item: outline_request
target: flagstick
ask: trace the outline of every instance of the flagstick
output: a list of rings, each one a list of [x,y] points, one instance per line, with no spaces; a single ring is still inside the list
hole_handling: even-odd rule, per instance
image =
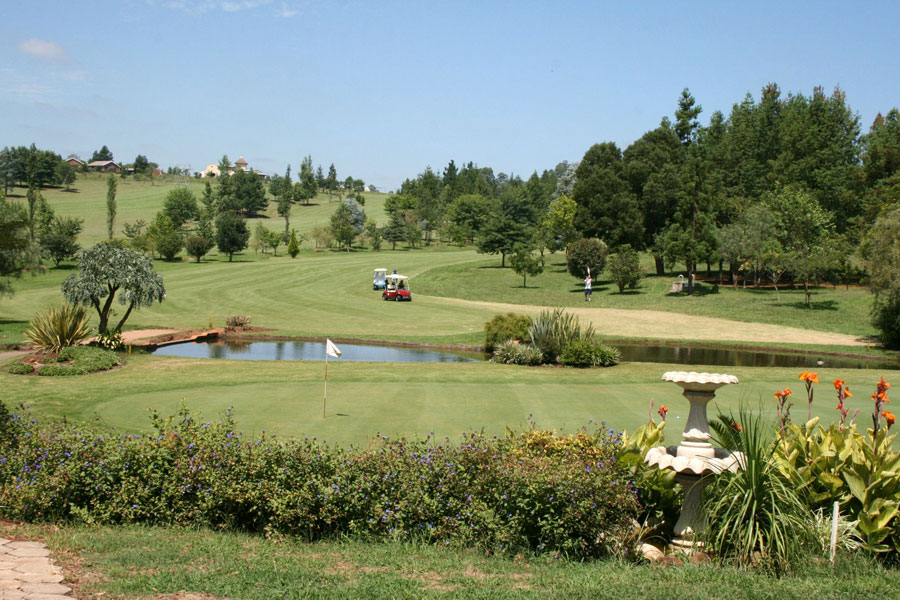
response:
[[[327,375],[328,359],[328,355],[326,351],[325,370],[325,381],[323,401],[323,419],[326,418],[326,413],[327,391]]]

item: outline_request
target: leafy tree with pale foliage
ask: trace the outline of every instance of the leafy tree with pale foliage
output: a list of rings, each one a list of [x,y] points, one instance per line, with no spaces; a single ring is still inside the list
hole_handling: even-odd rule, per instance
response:
[[[619,293],[623,293],[626,287],[633,289],[637,287],[643,274],[640,262],[640,257],[638,253],[628,245],[624,245],[617,248],[615,252],[607,256],[606,272],[617,286]]]
[[[162,277],[153,270],[153,263],[149,258],[133,250],[115,247],[108,243],[100,243],[82,253],[77,274],[70,275],[62,284],[62,292],[67,301],[74,305],[92,306],[97,312],[99,317],[98,332],[105,335],[110,332],[109,325],[114,300],[118,297],[119,304],[127,307],[125,313],[112,330],[113,334],[120,331],[134,309],[152,306],[154,302],[162,302],[166,295]]]

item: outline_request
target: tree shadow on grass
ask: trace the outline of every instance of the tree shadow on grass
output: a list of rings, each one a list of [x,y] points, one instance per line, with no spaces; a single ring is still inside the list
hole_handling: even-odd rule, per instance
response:
[[[609,286],[601,285],[595,285],[591,288],[593,293],[610,291],[608,290],[612,289]],[[577,288],[570,289],[569,293],[574,294],[584,294],[584,287],[575,287]]]
[[[615,295],[620,296],[628,296],[645,294],[646,292],[640,290],[636,290],[632,289],[632,290],[627,289],[621,292],[614,292]]]
[[[483,265],[476,268],[481,269],[501,269],[505,270],[508,269],[512,272],[510,268],[508,267],[503,267],[500,265]]]
[[[812,309],[806,304],[805,300],[787,303],[771,302],[768,304],[771,306],[788,307],[786,308],[800,309],[806,311],[835,311],[839,310],[839,304],[836,300],[812,301]]]
[[[0,326],[8,325],[23,324],[27,324],[30,322],[26,320],[6,319],[0,317]]]
[[[77,188],[73,188],[71,189],[67,189],[61,190],[62,192],[67,193],[80,193],[80,190],[76,189]]]

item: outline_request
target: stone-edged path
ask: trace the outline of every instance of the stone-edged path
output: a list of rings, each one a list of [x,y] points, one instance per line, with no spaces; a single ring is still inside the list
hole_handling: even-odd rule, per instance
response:
[[[0,600],[64,600],[74,598],[70,594],[71,588],[63,584],[64,577],[60,568],[53,564],[49,551],[43,543],[26,541],[13,541],[0,537]]]

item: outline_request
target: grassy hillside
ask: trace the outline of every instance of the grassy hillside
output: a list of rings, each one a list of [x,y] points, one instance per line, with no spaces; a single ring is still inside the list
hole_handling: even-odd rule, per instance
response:
[[[106,212],[106,176],[95,174],[81,174],[70,192],[62,188],[43,189],[41,193],[59,215],[84,218],[84,230],[78,238],[83,247],[107,239]],[[117,178],[117,198],[116,235],[121,237],[123,224],[141,219],[149,223],[158,211],[162,209],[166,193],[176,186],[175,180],[136,181],[132,178]],[[308,205],[293,204],[290,217],[291,226],[302,234],[308,234],[315,226],[326,224],[337,206],[337,201],[321,194]],[[386,220],[383,208],[387,193],[365,193],[365,210],[367,216],[383,224]],[[248,221],[251,231],[257,221],[262,220],[269,227],[280,231],[284,226],[284,221],[277,213],[276,203],[270,196],[270,204],[265,214]],[[204,188],[204,180],[190,178],[187,185],[199,200]],[[25,190],[21,188],[14,188],[9,196],[24,200]],[[312,248],[312,242],[307,240],[302,246]]]
[[[595,278],[591,307],[655,310],[752,322],[768,323],[815,330],[843,333],[860,336],[875,336],[876,332],[869,321],[873,295],[865,289],[857,287],[848,289],[826,285],[814,288],[812,293],[813,309],[807,308],[803,290],[783,287],[777,295],[773,289],[735,288],[724,284],[714,291],[712,284],[703,283],[692,297],[682,294],[669,295],[670,286],[677,274],[660,277],[653,275],[644,277],[639,288],[621,293],[605,273]],[[548,255],[544,272],[527,280],[528,288],[522,288],[523,280],[510,269],[500,269],[500,258],[495,258],[437,267],[426,272],[416,281],[419,292],[435,296],[475,299],[483,301],[552,306],[584,306],[583,281],[567,274],[564,255]],[[645,273],[651,272],[649,256],[645,256]],[[682,337],[689,339],[691,334],[687,330]]]

